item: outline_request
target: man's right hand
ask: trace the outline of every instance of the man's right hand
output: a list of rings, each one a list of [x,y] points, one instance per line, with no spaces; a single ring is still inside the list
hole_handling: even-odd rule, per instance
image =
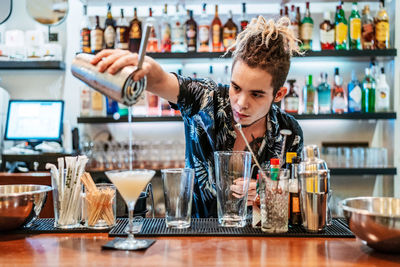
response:
[[[138,62],[138,53],[132,53],[126,50],[114,49],[105,49],[100,52],[95,56],[91,62],[93,65],[97,65],[99,72],[107,71],[111,74],[115,74],[117,72],[121,69],[127,66],[137,66]],[[142,69],[136,72],[133,77],[136,82],[141,79],[145,76],[149,74],[151,67],[152,63],[155,63],[154,60],[149,57],[145,57],[143,64]]]
[[[145,76],[147,76],[147,84],[148,82],[147,90],[173,103],[176,103],[179,91],[179,85],[176,77],[172,74],[165,72],[160,65],[153,59],[151,57],[145,56],[142,68],[134,73],[133,78],[135,82],[141,79]],[[107,71],[111,74],[114,74],[126,66],[137,66],[139,58],[137,53],[132,53],[126,50],[114,49],[105,49],[95,55],[95,56],[91,62],[93,65],[97,65],[99,72]]]

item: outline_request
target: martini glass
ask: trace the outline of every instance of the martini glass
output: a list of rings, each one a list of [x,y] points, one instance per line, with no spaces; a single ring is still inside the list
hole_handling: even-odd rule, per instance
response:
[[[129,250],[134,250],[146,247],[147,242],[143,240],[138,240],[134,238],[133,221],[133,216],[135,204],[138,198],[145,187],[155,174],[155,171],[151,170],[139,169],[134,170],[116,170],[105,172],[106,175],[116,187],[127,205],[129,213],[128,238],[115,243],[114,247],[118,249]]]

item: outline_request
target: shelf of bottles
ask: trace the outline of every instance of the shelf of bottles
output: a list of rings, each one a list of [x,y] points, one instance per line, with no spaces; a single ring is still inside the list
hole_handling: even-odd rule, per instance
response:
[[[343,176],[352,175],[350,176],[367,175],[397,175],[397,169],[395,168],[330,168],[330,174],[332,175]]]
[[[395,168],[330,168],[330,174],[336,176],[352,176],[371,175],[397,175],[397,169]],[[105,171],[93,170],[88,170],[90,173],[98,175],[103,175]],[[154,169],[156,170],[158,174],[157,176],[161,176],[161,169]]]
[[[393,57],[397,56],[397,49],[387,49],[385,50],[332,50],[310,51],[305,51],[304,55],[295,55],[293,56],[299,58],[308,57],[363,57],[367,58],[380,57]],[[178,52],[174,53],[168,52],[152,52],[147,55],[155,59],[182,59],[211,58],[230,58],[232,54],[228,53],[225,56],[225,52]]]
[[[0,59],[0,69],[4,70],[15,69],[49,69],[64,70],[65,68],[65,63],[61,61],[46,61],[42,60],[38,61],[31,60],[27,61],[16,61],[18,60],[12,61],[1,61]]]
[[[301,120],[315,120],[324,119],[351,120],[385,120],[396,119],[396,113],[383,112],[381,113],[355,113],[333,114],[292,114],[296,119]],[[124,123],[128,122],[128,117],[126,116],[117,117],[109,115],[111,116],[84,116],[78,117],[77,123],[97,124],[106,123]],[[171,122],[182,121],[182,116],[133,116],[132,122]]]
[[[135,7],[133,17],[130,21],[124,17],[124,10],[120,9],[120,18],[116,22],[111,11],[111,4],[108,5],[107,17],[104,24],[100,24],[99,16],[95,16],[95,25],[92,24],[85,9],[85,16],[81,28],[81,51],[88,53],[96,53],[104,48],[119,48],[137,52],[140,44],[142,26],[147,23],[154,25],[148,42],[147,51],[155,58],[207,58],[220,57],[235,41],[238,34],[246,28],[252,17],[246,13],[246,4],[242,3],[242,13],[239,18],[235,18],[230,10],[227,21],[223,24],[218,12],[218,5],[215,5],[214,17],[210,18],[206,10],[207,5],[203,3],[201,17],[194,19],[193,10],[184,10],[177,5],[173,16],[168,15],[166,4],[161,18],[155,18],[151,6],[147,18],[139,18]],[[363,10],[359,11],[357,3],[353,3],[351,15],[347,18],[342,4],[337,5],[333,20],[329,10],[324,10],[324,19],[320,25],[314,25],[313,15],[310,11],[310,3],[306,2],[304,15],[300,15],[300,6],[293,5],[282,8],[280,12],[280,17],[288,17],[290,21],[290,27],[297,38],[301,40],[300,46],[303,51],[308,51],[305,55],[313,57],[328,56],[332,57],[341,56],[396,56],[396,49],[390,49],[390,41],[389,34],[390,30],[389,17],[382,0],[375,16],[371,15],[370,4],[363,5]],[[320,44],[320,51],[311,51],[318,39]],[[318,38],[313,35],[313,30],[316,26],[320,29]],[[174,52],[188,52],[182,54]],[[185,12],[188,16],[185,19]]]

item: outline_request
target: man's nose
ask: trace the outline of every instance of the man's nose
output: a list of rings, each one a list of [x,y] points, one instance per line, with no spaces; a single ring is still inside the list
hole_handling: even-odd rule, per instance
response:
[[[239,94],[237,102],[238,106],[243,109],[247,109],[248,107],[248,96],[247,98],[246,94]]]

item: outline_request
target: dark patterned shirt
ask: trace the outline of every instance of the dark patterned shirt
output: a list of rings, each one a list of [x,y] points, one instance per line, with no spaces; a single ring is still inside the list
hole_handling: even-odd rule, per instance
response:
[[[179,94],[177,104],[172,106],[181,111],[185,127],[186,148],[185,163],[186,167],[194,169],[195,177],[193,196],[192,216],[197,218],[210,217],[217,217],[217,204],[214,173],[214,151],[232,151],[236,138],[233,115],[229,99],[229,86],[218,84],[209,79],[196,79],[180,76],[176,74],[179,84]],[[285,152],[297,152],[299,155],[303,147],[303,134],[298,122],[291,116],[279,109],[276,105],[272,105],[266,119],[266,133],[260,142],[255,142],[257,156],[260,164],[265,163],[271,158],[277,157],[281,154],[283,138],[279,130],[286,129],[292,130],[292,135],[287,138]]]

